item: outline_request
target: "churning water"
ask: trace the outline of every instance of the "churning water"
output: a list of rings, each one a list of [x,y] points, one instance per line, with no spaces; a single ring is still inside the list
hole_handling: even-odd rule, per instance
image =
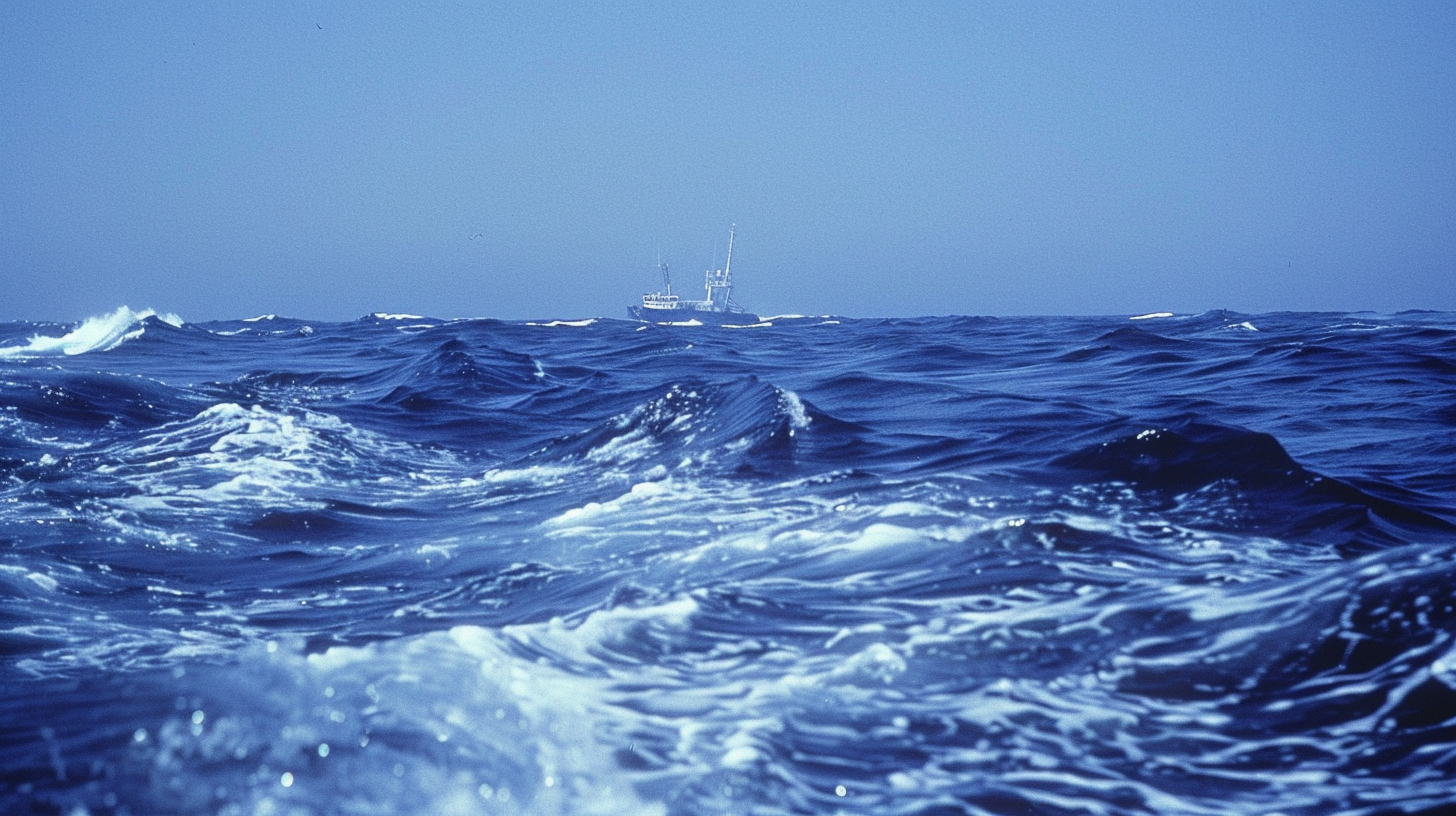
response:
[[[613,319],[532,323],[377,315],[341,325],[271,317],[203,324],[123,310],[80,326],[0,324],[0,811],[65,814],[1374,814],[1451,812],[1456,793],[1456,315],[1440,313],[889,320],[778,318],[750,328],[651,327]]]

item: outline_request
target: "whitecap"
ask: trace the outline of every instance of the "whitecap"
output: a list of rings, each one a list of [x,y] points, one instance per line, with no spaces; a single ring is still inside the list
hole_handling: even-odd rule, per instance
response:
[[[94,351],[108,351],[127,341],[139,337],[145,332],[144,319],[155,318],[175,327],[180,327],[184,321],[172,314],[160,314],[150,309],[135,312],[125,305],[107,315],[88,318],[72,331],[60,337],[32,336],[28,345],[0,348],[0,357],[24,357],[54,355],[76,355]]]
[[[810,417],[804,404],[798,395],[792,391],[785,389],[778,389],[781,406],[787,414],[790,421],[791,435],[794,431],[806,429],[810,423]]]
[[[525,324],[529,326],[546,327],[584,327],[592,325],[597,322],[597,318],[589,318],[578,320],[554,320],[545,323],[533,322],[528,322]]]

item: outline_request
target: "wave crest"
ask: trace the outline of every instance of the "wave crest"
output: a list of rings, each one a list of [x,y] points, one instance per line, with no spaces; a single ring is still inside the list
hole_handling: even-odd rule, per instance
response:
[[[152,319],[178,328],[184,323],[176,314],[160,314],[151,309],[135,311],[126,306],[122,306],[110,314],[88,318],[72,331],[60,337],[33,335],[27,345],[0,348],[0,357],[28,357],[62,355],[76,355],[94,351],[108,351],[127,341],[142,336],[148,321]]]

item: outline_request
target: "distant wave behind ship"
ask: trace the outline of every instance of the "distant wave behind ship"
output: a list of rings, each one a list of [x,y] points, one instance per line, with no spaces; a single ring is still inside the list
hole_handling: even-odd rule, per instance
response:
[[[201,323],[125,308],[80,324],[0,323],[0,712],[0,812],[76,814],[449,813],[614,814],[1439,814],[1456,806],[1456,314],[1438,312],[917,318],[768,317],[746,327],[664,326],[600,317],[507,321],[382,313],[339,324],[271,315]]]

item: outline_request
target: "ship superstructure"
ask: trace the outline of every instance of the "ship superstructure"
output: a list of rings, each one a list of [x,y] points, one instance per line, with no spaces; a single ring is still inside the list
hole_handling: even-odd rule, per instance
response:
[[[629,315],[636,319],[656,323],[683,323],[696,322],[709,325],[736,324],[750,324],[759,322],[759,316],[748,312],[732,300],[731,256],[736,232],[736,224],[731,229],[725,266],[719,270],[708,269],[705,273],[705,298],[701,300],[687,300],[673,293],[668,265],[659,261],[659,268],[663,277],[663,291],[644,294],[640,306],[629,307]]]

